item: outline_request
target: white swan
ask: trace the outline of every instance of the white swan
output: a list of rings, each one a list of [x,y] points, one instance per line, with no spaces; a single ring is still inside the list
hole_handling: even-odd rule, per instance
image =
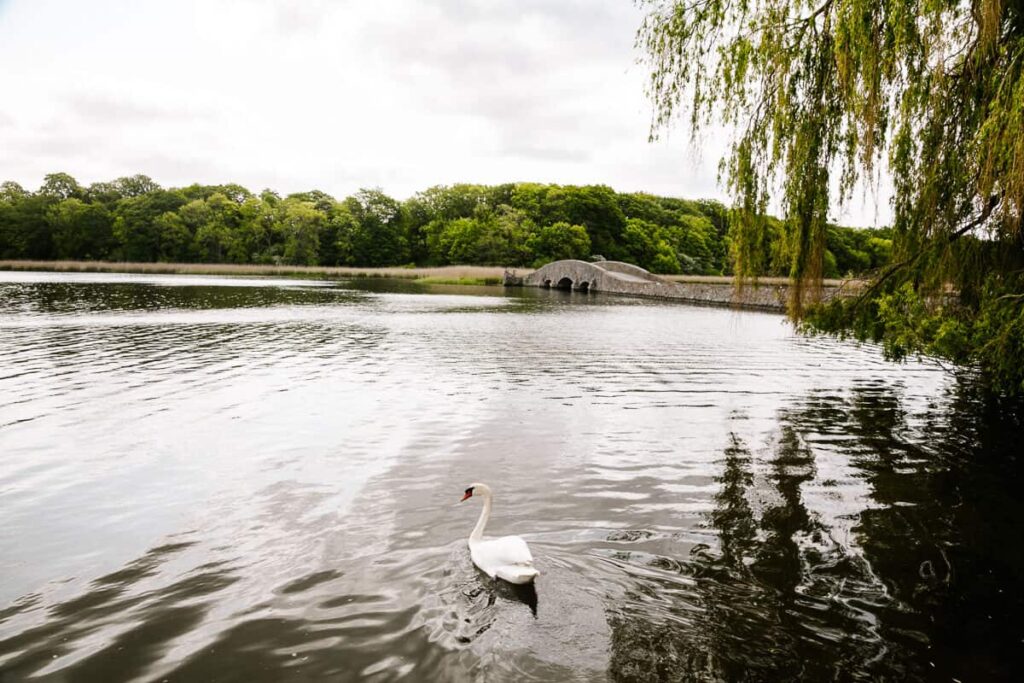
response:
[[[463,497],[460,502],[476,495],[484,499],[482,512],[468,540],[472,562],[491,578],[497,577],[514,584],[526,584],[532,582],[539,573],[533,566],[533,558],[525,541],[517,536],[509,536],[493,539],[483,539],[483,532],[489,518],[492,504],[492,491],[486,484],[475,483],[466,489]]]

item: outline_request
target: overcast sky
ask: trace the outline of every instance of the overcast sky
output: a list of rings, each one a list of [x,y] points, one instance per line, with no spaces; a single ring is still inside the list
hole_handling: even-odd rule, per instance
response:
[[[622,191],[642,191],[689,198],[725,198],[717,183],[717,161],[725,147],[724,135],[708,135],[696,151],[682,122],[666,140],[647,142],[651,107],[644,95],[644,70],[635,63],[634,36],[642,15],[631,0],[167,0],[0,0],[0,180],[14,180],[33,190],[50,171],[67,171],[84,183],[143,172],[164,185],[237,182],[257,191],[267,186],[285,193],[316,188],[341,198],[361,187],[379,187],[400,199],[438,183],[532,181],[571,184],[603,183]],[[859,201],[836,218],[851,224],[870,225],[887,220],[888,211]]]

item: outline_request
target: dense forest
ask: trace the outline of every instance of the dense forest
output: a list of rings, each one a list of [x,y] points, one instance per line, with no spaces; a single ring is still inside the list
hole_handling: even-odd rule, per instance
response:
[[[467,184],[433,187],[401,202],[376,189],[365,189],[340,200],[316,190],[283,196],[266,189],[257,195],[238,185],[197,185],[165,189],[143,174],[84,186],[66,173],[53,173],[34,193],[11,181],[0,184],[0,259],[76,259],[146,262],[188,262],[372,266],[472,264],[528,267],[557,259],[602,257],[634,263],[659,274],[732,274],[726,208],[716,201],[694,201],[635,193],[618,193],[606,186],[568,186],[522,183],[488,186]],[[886,264],[892,245],[886,230],[859,230],[830,226],[825,275],[835,277],[858,273]],[[777,274],[786,274],[786,265],[772,254],[772,239],[764,240],[765,263],[778,263]]]

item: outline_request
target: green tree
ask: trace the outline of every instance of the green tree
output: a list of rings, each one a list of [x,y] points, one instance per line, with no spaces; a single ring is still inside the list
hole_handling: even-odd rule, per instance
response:
[[[443,229],[440,234],[438,248],[444,255],[444,262],[449,263],[463,264],[480,262],[480,244],[487,227],[485,222],[472,218],[459,218],[443,224]]]
[[[83,192],[82,188],[74,178],[66,173],[52,173],[46,175],[43,183],[39,190],[39,194],[59,200],[64,200],[74,197],[76,198],[82,196]]]
[[[892,324],[890,303],[916,297],[929,315],[914,316],[922,322],[937,314],[964,330],[964,348],[946,357],[978,363],[996,388],[1024,392],[1024,365],[1019,362],[1024,332],[1024,5],[998,0],[947,2],[834,0],[761,0],[735,3],[724,0],[645,0],[647,16],[637,38],[651,71],[649,89],[655,108],[653,135],[685,112],[694,132],[717,120],[738,131],[722,170],[734,200],[730,236],[737,275],[748,278],[765,271],[766,207],[774,189],[779,188],[784,217],[775,251],[794,281],[791,315],[809,318],[820,330],[848,331],[916,352],[940,352],[951,344],[932,344],[942,325],[922,325],[918,335],[908,335]],[[814,305],[826,265],[829,207],[848,199],[859,181],[874,179],[884,159],[894,181],[893,260],[857,301],[838,300],[825,310]],[[950,290],[960,293],[954,306],[947,295]]]
[[[185,203],[185,199],[180,193],[163,190],[157,190],[147,194],[127,197],[119,201],[115,210],[113,233],[118,245],[114,256],[122,260],[147,262],[158,260],[161,253],[159,228],[155,218],[168,211],[175,211]]]
[[[826,236],[826,244],[827,252],[833,255],[835,263],[834,274],[829,274],[827,266],[825,270],[826,277],[850,276],[855,273],[866,271],[871,267],[871,256],[864,248],[863,242],[859,237],[858,232],[849,228],[843,228],[835,226],[828,226]]]
[[[319,257],[319,236],[326,219],[325,215],[316,209],[312,202],[290,198],[279,204],[280,228],[284,237],[283,258],[286,263],[298,265],[317,265]]]
[[[171,211],[167,211],[154,219],[154,227],[158,235],[159,248],[158,259],[165,262],[188,262],[193,260],[192,248],[194,236],[192,232],[179,215]]]
[[[193,250],[197,254],[199,262],[210,263],[218,263],[230,261],[229,255],[232,251],[233,243],[232,234],[223,223],[216,221],[211,221],[200,226],[195,233],[193,240]]]
[[[892,251],[892,240],[881,237],[870,237],[867,241],[865,247],[871,259],[871,268],[877,269],[887,264],[891,261]]]
[[[449,262],[447,255],[439,251],[438,240],[446,225],[456,219],[476,217],[481,210],[493,210],[511,191],[511,184],[493,187],[465,184],[457,184],[450,186],[435,186],[418,193],[404,203],[402,209],[406,224],[407,241],[411,258],[414,262],[440,264]]]
[[[590,253],[591,244],[589,235],[584,227],[580,225],[571,225],[565,222],[559,222],[542,228],[528,238],[527,244],[529,249],[535,256],[535,265],[542,265],[550,261],[566,259],[582,259],[587,257]]]
[[[28,194],[19,184],[12,181],[7,181],[0,184],[0,258],[11,259],[22,258],[24,254],[24,237],[18,223],[15,205],[23,200]]]
[[[344,205],[352,217],[351,232],[345,237],[351,249],[349,257],[352,265],[367,266],[372,267],[405,264],[408,259],[408,245],[402,219],[401,204],[378,189],[363,189],[345,200]]]
[[[484,206],[478,208],[474,217],[465,217],[447,221],[438,218],[424,226],[423,231],[432,261],[439,264],[473,264],[521,266],[532,262],[532,253],[528,245],[528,240],[536,227],[524,212],[502,204],[495,212]]]
[[[622,238],[622,248],[625,253],[624,257],[626,260],[642,267],[648,268],[653,260],[657,250],[657,244],[659,240],[659,226],[649,221],[637,218],[631,218],[627,222]]]
[[[615,192],[607,186],[566,186],[519,183],[511,191],[511,206],[522,211],[538,225],[548,225],[559,223],[582,225],[587,231],[595,251],[609,258],[622,258],[620,242],[626,219]]]
[[[676,250],[685,257],[685,265],[682,272],[688,273],[710,275],[721,274],[719,263],[720,257],[724,255],[720,252],[717,260],[714,247],[716,234],[712,221],[704,216],[684,215],[679,218],[679,229],[677,233]]]
[[[610,187],[598,185],[578,187],[567,186],[549,194],[549,198],[558,206],[557,211],[563,218],[558,219],[574,224],[582,225],[586,228],[594,251],[610,259],[617,259],[621,257],[619,242],[625,226],[625,218],[619,206],[615,193]]]
[[[353,237],[359,229],[359,224],[349,207],[348,200],[337,204],[332,212],[330,220],[335,236],[335,252],[337,263],[344,265],[351,265],[355,263],[355,257],[353,251]]]
[[[260,197],[251,197],[245,200],[239,208],[239,224],[237,236],[239,247],[246,255],[245,260],[254,263],[273,263],[281,255],[279,250],[275,249],[276,245],[275,237],[277,220],[276,207],[281,200],[275,195],[264,190]]]
[[[213,193],[206,199],[196,199],[180,208],[179,214],[184,223],[194,235],[193,242],[193,249],[200,261],[213,263],[224,262],[243,262],[247,260],[244,246],[238,239],[238,228],[241,216],[239,206],[219,191]]]
[[[336,203],[335,199],[329,195],[319,190],[312,190],[310,191],[288,195],[287,199],[294,200],[312,205],[314,209],[324,214],[329,213]]]
[[[507,204],[500,204],[489,223],[486,242],[481,249],[481,257],[485,263],[508,266],[525,266],[532,262],[534,256],[529,246],[529,238],[536,230],[536,224],[525,212],[518,210]],[[503,193],[503,198],[507,197],[507,193]]]
[[[112,184],[115,191],[119,197],[137,197],[158,192],[162,189],[158,184],[146,175],[136,174],[136,175],[118,178]]]
[[[90,204],[75,198],[68,198],[49,207],[46,218],[51,228],[55,254],[57,259],[106,259],[113,245],[112,220],[110,214],[102,204]]]
[[[14,258],[22,258],[46,260],[56,257],[53,241],[52,224],[46,219],[50,208],[59,201],[55,196],[38,193],[27,193],[8,204],[8,209],[4,211],[3,222],[0,226],[0,243],[6,243],[6,251]]]
[[[6,181],[0,184],[0,202],[4,202],[10,204],[22,200],[30,194],[19,184],[12,181]]]

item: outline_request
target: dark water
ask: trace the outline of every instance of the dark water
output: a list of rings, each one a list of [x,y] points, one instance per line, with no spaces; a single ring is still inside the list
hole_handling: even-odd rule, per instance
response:
[[[1021,423],[933,366],[885,364],[874,349],[793,335],[779,316],[552,292],[467,297],[465,288],[427,294],[412,284],[369,282],[361,285],[211,278],[0,274],[0,681],[625,680],[1010,680],[1024,654]],[[473,569],[464,543],[480,508],[455,502],[471,481],[488,482],[497,493],[489,535],[517,533],[528,539],[542,574],[534,595],[494,584]]]

